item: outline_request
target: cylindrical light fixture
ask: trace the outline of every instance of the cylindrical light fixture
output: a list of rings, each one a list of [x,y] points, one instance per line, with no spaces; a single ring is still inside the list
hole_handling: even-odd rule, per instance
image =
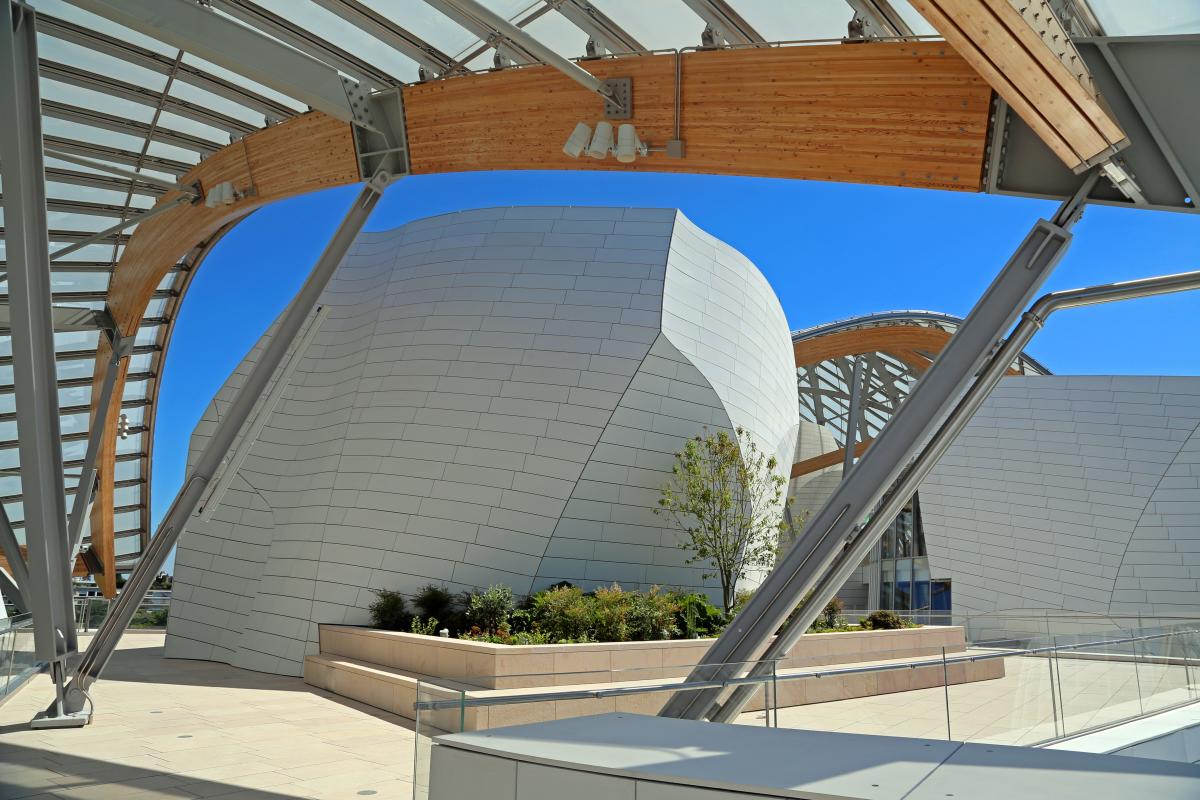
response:
[[[587,150],[587,155],[596,159],[601,159],[605,158],[612,148],[613,142],[613,131],[611,123],[604,121],[599,121],[596,125],[592,138]]]
[[[567,155],[573,158],[579,158],[587,147],[592,137],[592,130],[586,123],[578,122],[563,147],[563,152]]]
[[[615,154],[618,161],[624,163],[630,163],[634,162],[641,149],[641,143],[637,135],[634,124],[624,123],[619,126]]]

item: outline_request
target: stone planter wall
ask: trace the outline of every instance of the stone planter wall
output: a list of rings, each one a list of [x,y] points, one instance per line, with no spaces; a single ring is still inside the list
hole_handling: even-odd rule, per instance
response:
[[[572,687],[630,686],[681,680],[712,643],[712,639],[590,644],[509,646],[337,625],[320,626],[321,655],[306,658],[305,679],[308,683],[412,719],[415,700],[519,696]],[[894,631],[862,631],[806,635],[779,668],[781,672],[800,671],[814,667],[894,660],[918,660],[966,650],[962,628],[929,627]],[[470,730],[614,711],[654,714],[670,694],[666,691],[612,698],[539,701],[469,708],[461,715],[456,708],[423,717],[422,723],[446,730]],[[939,666],[779,682],[779,705],[783,707],[940,686],[944,676]],[[952,684],[1003,677],[1002,659],[953,666],[949,676]],[[751,711],[763,708],[763,692],[759,692],[745,710]]]
[[[713,639],[553,645],[505,645],[348,626],[320,625],[320,653],[391,667],[407,672],[490,689],[525,688],[684,677],[711,646]],[[964,630],[957,627],[926,627],[887,631],[854,631],[806,635],[778,669],[786,669],[940,655],[944,647],[948,653],[965,650]]]

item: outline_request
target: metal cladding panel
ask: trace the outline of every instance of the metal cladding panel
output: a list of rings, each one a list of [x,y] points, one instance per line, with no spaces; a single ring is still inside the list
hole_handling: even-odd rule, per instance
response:
[[[1200,109],[1191,77],[1200,74],[1200,35],[1162,37],[1101,37],[1075,41],[1093,76],[1099,93],[1132,141],[1117,157],[1132,173],[1150,208],[1195,213],[1200,172]],[[1084,176],[1073,174],[1011,109],[1004,108],[1007,118],[999,170],[988,178],[985,189],[992,193],[1057,198],[1069,197],[1081,184]],[[1101,181],[1091,195],[1093,202],[1118,205],[1133,205],[1107,181]]]

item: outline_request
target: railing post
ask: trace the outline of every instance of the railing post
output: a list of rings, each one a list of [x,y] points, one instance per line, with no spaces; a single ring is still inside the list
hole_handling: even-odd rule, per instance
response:
[[[1065,735],[1065,717],[1061,705],[1061,681],[1056,681],[1057,649],[1057,636],[1050,636],[1050,643],[1052,647],[1046,658],[1049,673],[1049,687],[1055,738],[1060,738]],[[1056,682],[1058,685],[1057,701],[1056,699]],[[1047,630],[1049,630],[1048,618],[1047,620]]]
[[[951,715],[948,672],[948,666],[946,656],[946,647],[942,646],[943,683],[944,687],[944,697],[946,713],[947,737],[948,741],[952,741]]]

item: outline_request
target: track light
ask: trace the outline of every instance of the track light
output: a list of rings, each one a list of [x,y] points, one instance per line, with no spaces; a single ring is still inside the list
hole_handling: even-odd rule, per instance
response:
[[[624,163],[633,163],[638,155],[647,156],[648,148],[640,141],[633,124],[626,123],[620,125],[618,129],[617,144],[614,152],[618,161]]]
[[[631,123],[620,124],[616,132],[615,143],[613,127],[610,122],[602,120],[596,123],[594,131],[584,122],[578,122],[563,147],[563,152],[570,157],[577,158],[584,154],[596,159],[603,159],[611,152],[619,162],[628,164],[634,162],[638,156],[647,156],[651,149],[638,135],[635,126]],[[665,151],[669,156],[676,157],[682,156],[681,148],[673,148],[668,146]],[[653,152],[665,152],[661,147]],[[674,141],[668,144],[682,144]]]
[[[592,137],[592,130],[586,123],[580,122],[577,124],[563,147],[563,152],[567,155],[573,158],[579,158],[587,147]]]
[[[588,156],[597,159],[602,159],[606,157],[611,150],[613,145],[613,131],[611,123],[604,121],[600,121],[596,125],[591,141],[586,152]]]
[[[123,440],[127,439],[129,434],[129,427],[128,418],[125,413],[121,413],[118,418],[117,433],[118,437]]]

